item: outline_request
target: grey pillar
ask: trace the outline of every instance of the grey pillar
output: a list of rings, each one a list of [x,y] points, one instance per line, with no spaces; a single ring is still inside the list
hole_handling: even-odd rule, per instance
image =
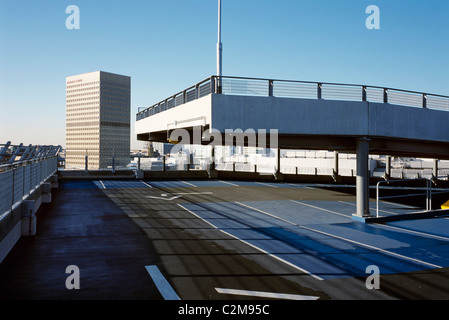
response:
[[[385,179],[387,179],[388,180],[391,176],[391,156],[387,155],[389,156],[386,156],[386,164]]]
[[[216,170],[215,169],[215,147],[213,144],[211,147],[211,160],[210,171]]]
[[[281,150],[279,147],[277,150],[277,163],[276,176],[279,176],[280,172],[280,168],[281,156]]]
[[[434,159],[433,168],[433,173],[434,177],[438,177],[438,159]]]
[[[88,154],[86,149],[85,160],[85,170],[87,173],[88,169]]]
[[[336,181],[338,177],[339,173],[339,155],[338,151],[334,151],[334,167],[333,172],[334,170],[333,176],[334,174],[334,180]]]
[[[112,172],[115,173],[115,148],[113,148],[112,163]]]
[[[357,216],[362,217],[370,215],[369,210],[369,174],[368,170],[369,152],[369,139],[362,138],[357,140],[356,148],[357,158],[357,165],[356,188]]]

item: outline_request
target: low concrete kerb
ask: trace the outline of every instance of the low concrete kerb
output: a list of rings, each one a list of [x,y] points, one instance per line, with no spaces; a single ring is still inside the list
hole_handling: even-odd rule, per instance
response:
[[[385,217],[365,216],[362,217],[358,215],[354,214],[352,215],[352,219],[359,222],[366,223],[383,223],[395,221],[412,220],[422,219],[435,218],[443,216],[449,216],[449,209],[442,210],[436,210],[417,212],[407,214],[403,214]]]

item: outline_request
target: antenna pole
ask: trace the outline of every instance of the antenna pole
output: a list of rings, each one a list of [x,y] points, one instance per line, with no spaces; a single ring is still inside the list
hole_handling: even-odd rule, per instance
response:
[[[218,92],[216,93],[221,93],[221,87],[222,67],[222,52],[221,31],[221,0],[218,0],[218,33],[217,54],[217,75],[218,77],[217,82]]]

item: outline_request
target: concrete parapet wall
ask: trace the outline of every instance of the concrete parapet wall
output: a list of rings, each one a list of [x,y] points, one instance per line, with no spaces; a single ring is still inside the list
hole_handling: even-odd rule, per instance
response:
[[[50,203],[52,198],[51,193],[52,186],[58,186],[53,175],[45,182],[38,187],[21,202],[13,207],[11,210],[3,214],[0,218],[0,264],[20,238],[22,236],[34,236],[36,233],[36,223],[37,218],[36,214],[43,203]]]

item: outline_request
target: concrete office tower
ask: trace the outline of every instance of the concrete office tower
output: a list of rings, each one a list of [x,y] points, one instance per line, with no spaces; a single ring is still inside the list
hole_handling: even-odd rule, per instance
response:
[[[126,166],[130,161],[130,77],[99,71],[67,77],[66,82],[66,169],[75,168],[84,169],[86,152],[88,157],[88,169],[100,169],[112,167],[114,157],[115,167]]]

